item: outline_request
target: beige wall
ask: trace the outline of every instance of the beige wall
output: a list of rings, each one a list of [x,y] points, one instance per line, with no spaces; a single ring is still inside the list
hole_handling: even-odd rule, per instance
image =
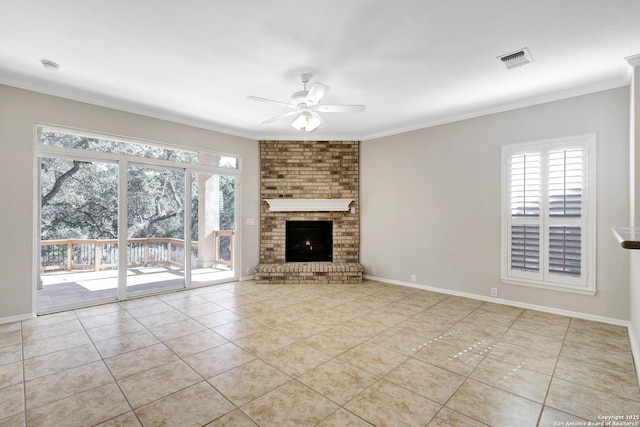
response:
[[[260,205],[259,194],[259,147],[257,142],[220,133],[64,99],[0,85],[0,237],[3,241],[0,245],[0,320],[27,315],[32,312],[33,263],[35,258],[33,222],[34,214],[34,152],[33,148],[34,122],[43,122],[193,148],[198,148],[240,155],[242,159],[241,191],[242,195],[241,216],[237,220],[238,226],[243,227],[239,265],[241,275],[258,263],[258,251],[259,237],[258,223]],[[247,218],[256,219],[256,226],[244,226]]]
[[[386,280],[410,283],[412,273],[416,276],[416,284],[487,297],[492,287],[498,287],[500,299],[628,321],[630,317],[629,256],[619,247],[612,234],[610,227],[627,225],[629,220],[629,101],[628,86],[593,94],[429,128],[398,135],[362,142],[361,150],[361,261],[368,276],[375,267],[376,275]],[[597,295],[585,296],[505,284],[500,281],[501,145],[592,132],[597,133]]]
[[[360,152],[361,261],[369,275],[373,266],[378,276],[386,280],[410,283],[410,276],[415,273],[418,284],[487,297],[491,287],[498,287],[502,299],[624,320],[630,320],[629,253],[620,250],[609,227],[627,225],[629,220],[629,95],[626,87],[547,104],[472,119],[361,143]],[[596,131],[598,139],[597,219],[598,293],[593,297],[567,294],[500,283],[500,145]],[[241,218],[237,222],[242,228],[241,274],[258,263],[259,225],[244,226],[247,218],[259,218],[261,204],[259,194],[259,148],[257,142],[223,134],[0,85],[0,239],[0,320],[29,314],[32,309],[33,260],[35,256],[33,225],[34,190],[33,127],[37,121],[185,146],[240,154],[243,162]]]

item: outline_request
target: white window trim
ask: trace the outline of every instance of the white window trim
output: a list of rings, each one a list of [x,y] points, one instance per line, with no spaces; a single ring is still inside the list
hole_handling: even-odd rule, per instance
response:
[[[506,145],[502,146],[502,157],[501,168],[502,172],[501,189],[501,281],[505,283],[531,287],[593,296],[596,292],[596,133],[591,133],[536,141]],[[542,246],[540,255],[541,265],[539,273],[529,273],[522,271],[513,274],[510,267],[511,229],[511,211],[509,158],[514,154],[532,149],[540,151],[544,154],[553,146],[566,147],[580,145],[584,151],[584,189],[582,218],[571,221],[577,223],[585,229],[581,261],[581,279],[576,279],[562,276],[560,280],[553,280],[555,276],[545,272],[547,266],[548,252],[547,240],[549,225],[553,225],[554,220],[549,218],[547,213],[549,197],[545,197],[547,178],[543,171],[542,182],[543,192],[541,198],[541,216],[539,221],[541,225],[541,240],[545,242]],[[546,165],[544,155],[542,163]]]

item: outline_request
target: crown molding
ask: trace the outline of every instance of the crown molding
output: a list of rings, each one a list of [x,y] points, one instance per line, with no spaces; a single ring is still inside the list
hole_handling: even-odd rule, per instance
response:
[[[640,66],[640,54],[636,55],[634,55],[626,57],[625,58],[626,61],[633,67],[635,67]]]

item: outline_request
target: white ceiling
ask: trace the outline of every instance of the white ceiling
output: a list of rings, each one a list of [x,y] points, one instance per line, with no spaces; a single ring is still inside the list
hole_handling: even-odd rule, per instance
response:
[[[640,0],[275,0],[0,0],[0,83],[189,124],[254,139],[299,139],[304,136],[290,126],[291,119],[267,125],[260,122],[288,110],[280,106],[246,100],[249,94],[288,102],[290,94],[302,89],[298,75],[311,71],[315,80],[331,86],[323,104],[366,104],[365,114],[323,114],[328,125],[307,136],[314,139],[346,139],[363,140],[461,119],[629,84],[629,65],[623,58],[640,53]],[[535,62],[509,71],[495,57],[527,47]],[[46,71],[39,61],[49,59],[62,65],[58,71]]]

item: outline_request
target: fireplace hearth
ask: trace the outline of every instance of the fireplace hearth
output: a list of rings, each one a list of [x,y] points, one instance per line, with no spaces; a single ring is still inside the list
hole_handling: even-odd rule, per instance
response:
[[[286,221],[286,228],[285,251],[286,262],[333,262],[333,221],[313,221]]]

